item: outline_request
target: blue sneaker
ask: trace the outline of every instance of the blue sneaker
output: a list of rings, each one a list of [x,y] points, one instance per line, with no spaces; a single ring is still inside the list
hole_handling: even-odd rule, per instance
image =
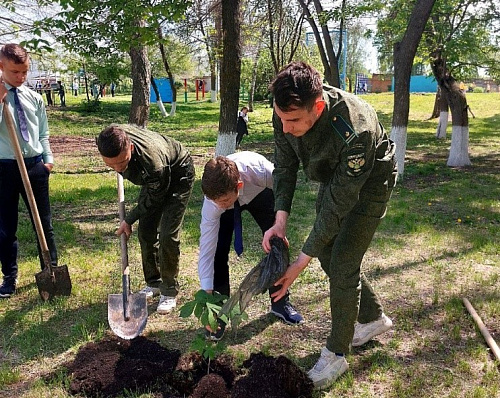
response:
[[[292,325],[296,325],[300,324],[304,322],[302,315],[297,311],[288,300],[281,300],[277,302],[272,302],[271,307],[271,313],[281,319],[287,324]]]
[[[2,284],[0,286],[0,298],[8,298],[12,296],[15,292],[16,288],[16,286],[15,282],[8,282],[4,280]]]

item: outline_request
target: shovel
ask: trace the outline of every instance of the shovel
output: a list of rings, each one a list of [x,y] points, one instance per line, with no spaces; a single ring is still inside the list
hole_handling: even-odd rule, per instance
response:
[[[129,267],[128,262],[127,238],[124,233],[120,235],[121,250],[122,284],[122,294],[108,294],[108,322],[113,332],[118,336],[127,340],[132,339],[140,335],[146,325],[147,319],[147,302],[145,293],[137,293],[131,294],[130,289]],[[117,173],[119,214],[120,222],[124,220],[125,212],[124,197],[123,178],[121,174]]]
[[[34,196],[26,168],[17,136],[12,115],[4,103],[4,110],[3,114],[13,147],[27,197],[34,222],[36,231],[42,254],[44,269],[35,275],[35,277],[39,293],[43,301],[49,300],[56,296],[70,296],[72,286],[67,266],[52,266],[50,255]]]

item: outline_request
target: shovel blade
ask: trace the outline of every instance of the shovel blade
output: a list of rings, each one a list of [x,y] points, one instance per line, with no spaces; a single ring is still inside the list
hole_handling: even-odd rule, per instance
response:
[[[135,293],[127,296],[128,306],[128,320],[125,315],[124,302],[124,294],[108,294],[108,321],[111,328],[114,333],[121,338],[129,340],[139,336],[146,326],[148,313],[147,312],[147,302],[145,293]]]
[[[43,301],[51,300],[54,296],[70,296],[72,287],[71,281],[67,265],[62,266],[52,266],[49,270],[49,267],[44,268],[41,272],[35,274],[36,283],[41,297]]]

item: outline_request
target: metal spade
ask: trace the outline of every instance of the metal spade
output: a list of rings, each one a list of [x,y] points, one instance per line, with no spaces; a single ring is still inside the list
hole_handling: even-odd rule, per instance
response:
[[[124,339],[132,339],[140,335],[146,326],[148,313],[147,312],[147,302],[145,293],[136,293],[132,294],[130,290],[130,285],[127,244],[127,237],[122,233],[120,237],[121,249],[122,287],[122,294],[108,294],[108,322],[113,332],[118,336]],[[124,220],[125,212],[123,178],[121,174],[117,173],[118,197],[119,213],[120,221]]]
[[[72,287],[71,281],[67,265],[59,266],[52,266],[49,251],[35,199],[21,150],[12,116],[6,104],[4,104],[4,110],[3,114],[7,127],[27,197],[32,216],[41,250],[44,268],[41,272],[35,274],[36,283],[42,300],[46,301],[51,299],[55,296],[70,296]]]

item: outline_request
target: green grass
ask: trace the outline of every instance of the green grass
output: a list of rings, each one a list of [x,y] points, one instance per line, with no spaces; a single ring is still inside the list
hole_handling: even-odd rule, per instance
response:
[[[427,120],[433,109],[434,95],[411,95],[411,102],[405,175],[396,187],[387,213],[364,259],[363,268],[382,299],[386,312],[394,321],[395,329],[349,354],[350,371],[329,389],[316,397],[500,397],[499,369],[476,326],[462,304],[462,296],[469,299],[498,343],[500,339],[500,168],[499,163],[500,143],[500,94],[466,94],[476,118],[470,120],[470,156],[473,166],[461,169],[446,167],[450,137],[437,141],[434,137],[437,120]],[[45,303],[40,301],[34,277],[39,268],[33,232],[25,208],[21,206],[19,233],[20,247],[19,260],[20,276],[17,295],[0,303],[0,396],[25,397],[68,397],[65,387],[70,382],[63,373],[46,385],[42,378],[73,358],[79,347],[91,341],[98,341],[111,333],[107,323],[107,294],[121,292],[119,243],[114,233],[118,223],[115,176],[105,168],[93,144],[93,138],[109,123],[127,123],[130,96],[105,97],[98,113],[86,113],[81,103],[83,96],[76,98],[67,95],[67,109],[53,108],[48,111],[56,166],[50,182],[53,217],[61,263],[68,265],[73,283],[72,296]],[[308,321],[297,328],[284,325],[267,314],[269,303],[267,295],[257,296],[248,307],[249,319],[240,326],[237,334],[230,332],[225,339],[228,349],[241,363],[250,352],[261,351],[271,355],[287,355],[305,370],[315,363],[329,329],[328,282],[317,261],[313,261],[291,288],[291,299]],[[179,307],[191,299],[198,289],[197,266],[200,214],[202,199],[200,180],[203,164],[214,152],[218,127],[218,103],[180,101],[175,117],[163,118],[155,104],[151,108],[149,128],[172,136],[188,146],[195,158],[197,177],[182,233]],[[144,334],[168,347],[187,351],[200,326],[194,318],[180,319],[177,313],[166,316],[155,315],[155,303],[149,307],[150,314]],[[317,186],[300,173],[288,232],[292,257],[297,255],[311,227]],[[250,116],[249,135],[243,138],[243,148],[257,151],[272,159],[273,149],[271,110],[265,103],[257,104]],[[248,214],[244,213],[245,254],[241,260],[230,254],[232,289],[262,257],[260,231]],[[386,128],[390,130],[393,98],[391,94],[370,94],[362,97],[374,106]],[[132,288],[143,287],[139,245],[135,234],[129,243]],[[138,188],[125,181],[127,206],[131,206],[138,193]]]

